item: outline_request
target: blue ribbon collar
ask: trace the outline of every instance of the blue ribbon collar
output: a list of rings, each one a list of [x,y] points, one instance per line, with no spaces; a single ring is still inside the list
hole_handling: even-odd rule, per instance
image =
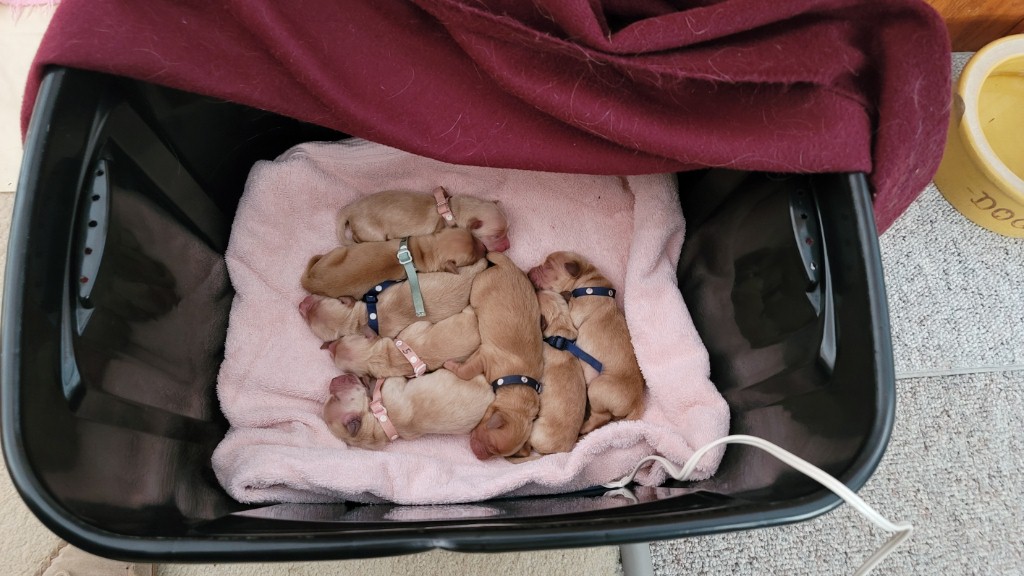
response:
[[[379,323],[377,307],[376,305],[379,299],[379,295],[386,289],[391,286],[399,283],[403,281],[394,281],[388,280],[379,284],[362,296],[361,300],[366,303],[368,320],[368,325],[373,331],[379,335]]]
[[[600,374],[603,369],[603,364],[595,358],[587,353],[576,345],[577,341],[559,336],[551,336],[544,338],[545,342],[556,349],[569,352],[579,359],[592,367]]]

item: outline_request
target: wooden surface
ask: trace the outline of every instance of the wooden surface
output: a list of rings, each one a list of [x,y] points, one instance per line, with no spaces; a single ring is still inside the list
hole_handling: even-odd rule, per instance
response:
[[[953,51],[975,51],[992,41],[1007,35],[1024,33],[1024,0],[925,0],[942,15],[946,22],[950,35]]]

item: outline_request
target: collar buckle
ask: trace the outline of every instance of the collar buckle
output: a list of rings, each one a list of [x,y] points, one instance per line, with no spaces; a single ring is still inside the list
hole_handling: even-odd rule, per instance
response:
[[[556,349],[564,351],[573,341],[564,337],[560,336],[550,336],[544,340],[550,345]]]
[[[400,264],[404,266],[407,265],[412,264],[413,260],[411,253],[407,247],[404,240],[400,248],[397,253],[397,257]]]

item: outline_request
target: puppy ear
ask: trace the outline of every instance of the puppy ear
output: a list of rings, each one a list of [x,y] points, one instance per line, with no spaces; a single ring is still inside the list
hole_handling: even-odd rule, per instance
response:
[[[498,429],[504,427],[506,422],[504,417],[501,412],[494,412],[488,420],[486,424],[487,429]]]
[[[567,261],[564,265],[565,270],[568,274],[574,278],[577,278],[581,272],[581,268],[579,263],[575,261]]]
[[[479,219],[474,217],[469,220],[468,225],[468,229],[475,230],[480,228],[483,226],[483,222]]]
[[[354,437],[359,431],[361,427],[362,419],[357,415],[353,415],[345,421],[345,426],[349,434]]]
[[[449,260],[445,262],[444,269],[448,272],[455,274],[458,274],[458,268],[454,260]]]
[[[373,340],[377,338],[378,334],[371,329],[368,325],[362,325],[361,332],[364,337],[369,340]]]
[[[564,291],[560,293],[563,298],[565,299],[566,303],[570,302],[572,295],[571,291]]]
[[[347,296],[342,296],[338,298],[341,303],[348,307],[353,307],[356,301],[353,297]]]

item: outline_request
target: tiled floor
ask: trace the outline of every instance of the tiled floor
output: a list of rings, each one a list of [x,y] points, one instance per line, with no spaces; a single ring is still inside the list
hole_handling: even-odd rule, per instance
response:
[[[45,7],[23,9],[15,19],[10,7],[0,6],[0,191],[14,191],[21,158],[20,119],[21,101],[28,69],[53,10]]]
[[[963,219],[931,187],[881,240],[891,315],[898,380],[897,423],[886,457],[861,494],[891,519],[913,521],[919,528],[913,539],[877,570],[881,574],[1021,574],[1024,552],[1019,533],[1024,530],[1024,447],[1020,435],[1024,404],[1024,240],[1005,239],[980,229]],[[714,573],[847,574],[884,539],[846,506],[821,518],[788,527],[653,544],[657,575]],[[461,574],[486,569],[488,574],[614,574],[619,570],[617,548],[607,547],[583,550],[481,556],[437,552],[409,557],[350,562],[214,566],[160,566],[158,574],[322,574],[371,573]],[[15,22],[8,9],[0,6],[0,263],[4,260],[20,154],[18,114],[25,73],[48,18],[49,9],[30,9]],[[0,574],[34,573],[58,546],[58,540],[35,520],[13,490],[5,471],[0,471],[0,533]]]
[[[6,262],[6,246],[14,200],[14,192],[21,156],[19,117],[22,90],[29,65],[49,18],[50,9],[35,9],[24,11],[16,22],[7,7],[0,7],[0,228],[0,281]],[[3,541],[0,556],[0,574],[30,574],[44,564],[49,554],[56,549],[59,540],[40,524],[23,503],[10,484],[4,463],[0,459],[0,537]]]

